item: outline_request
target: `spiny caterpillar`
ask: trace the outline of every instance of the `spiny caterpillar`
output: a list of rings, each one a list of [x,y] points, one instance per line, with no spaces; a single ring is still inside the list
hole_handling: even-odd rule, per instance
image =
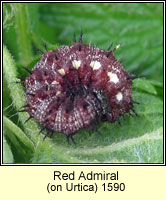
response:
[[[45,44],[46,53],[39,51],[41,54],[41,58],[31,71],[25,68],[29,73],[29,76],[25,78],[21,78],[21,82],[26,86],[26,104],[21,112],[25,111],[31,114],[27,121],[33,117],[37,121],[42,125],[43,129],[47,129],[47,135],[57,132],[63,133],[67,136],[67,140],[71,139],[75,143],[72,136],[84,128],[91,128],[96,130],[95,125],[104,122],[108,122],[113,123],[117,121],[120,123],[119,118],[132,110],[137,115],[133,104],[136,103],[132,98],[132,80],[139,77],[130,75],[129,73],[125,71],[120,63],[114,56],[114,52],[120,45],[116,46],[113,50],[110,50],[112,45],[107,50],[103,50],[95,46],[87,45],[82,42],[82,31],[78,43],[76,40],[76,36],[74,34],[74,43],[68,46],[66,45],[60,47],[54,50],[48,50]]]

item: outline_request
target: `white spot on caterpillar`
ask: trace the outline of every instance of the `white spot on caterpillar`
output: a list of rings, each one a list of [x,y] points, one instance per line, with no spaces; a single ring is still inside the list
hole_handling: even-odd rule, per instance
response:
[[[112,73],[113,72],[108,72],[107,74],[109,77],[111,82],[118,83],[119,81],[119,79],[116,74]]]
[[[80,59],[79,61],[75,60],[73,61],[72,62],[73,66],[76,70],[77,69],[80,67],[81,63]]]
[[[63,77],[65,74],[65,73],[64,69],[59,69],[58,71]]]
[[[51,84],[54,85],[56,85],[60,83],[54,80]]]
[[[120,101],[123,99],[123,96],[121,92],[118,92],[116,96],[117,100]]]
[[[56,94],[56,96],[60,95],[61,93],[61,91],[58,91]]]
[[[93,69],[94,70],[98,70],[101,66],[100,62],[96,61],[91,61],[90,65]]]

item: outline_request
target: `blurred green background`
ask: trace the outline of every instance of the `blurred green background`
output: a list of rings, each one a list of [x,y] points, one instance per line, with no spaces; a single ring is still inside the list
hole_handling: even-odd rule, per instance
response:
[[[4,109],[4,162],[8,163],[13,162],[21,162],[34,163],[81,162],[136,163],[161,163],[163,158],[162,137],[163,120],[162,116],[163,110],[163,17],[163,3],[3,3],[3,23],[4,61],[3,105]],[[115,54],[127,71],[133,74],[146,76],[144,79],[135,80],[133,86],[133,94],[136,100],[140,101],[141,105],[135,107],[140,117],[136,118],[127,116],[125,120],[121,128],[118,124],[104,124],[99,127],[103,133],[101,137],[90,131],[82,131],[75,136],[77,145],[67,145],[65,135],[55,134],[53,138],[42,141],[43,135],[37,136],[40,129],[34,120],[24,123],[28,115],[24,113],[16,114],[18,109],[25,104],[24,89],[21,85],[14,84],[18,76],[26,77],[27,73],[22,68],[23,66],[31,69],[40,58],[36,50],[38,48],[44,51],[43,40],[47,43],[49,49],[53,49],[65,44],[71,44],[73,41],[73,33],[76,32],[78,39],[81,29],[84,33],[83,41],[99,47],[106,50],[112,42],[114,47],[118,44],[122,45]]]

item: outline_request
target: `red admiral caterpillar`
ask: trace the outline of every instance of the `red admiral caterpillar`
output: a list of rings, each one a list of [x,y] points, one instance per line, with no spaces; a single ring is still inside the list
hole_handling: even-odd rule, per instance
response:
[[[55,131],[66,135],[69,143],[69,137],[74,141],[72,136],[84,128],[94,128],[96,123],[107,122],[105,121],[112,123],[117,121],[120,123],[119,118],[132,110],[137,115],[133,105],[135,102],[132,98],[132,80],[139,77],[137,76],[132,76],[127,72],[123,68],[119,61],[114,56],[114,52],[119,46],[119,45],[111,51],[111,46],[106,51],[90,45],[84,44],[82,41],[82,32],[78,43],[74,35],[74,44],[67,46],[66,45],[54,50],[48,50],[46,46],[46,53],[41,52],[42,56],[40,60],[31,71],[25,68],[29,73],[29,75],[23,82],[26,88],[26,100],[27,104],[24,111],[28,112],[30,116],[28,120],[33,117],[42,125],[48,132],[47,136]]]

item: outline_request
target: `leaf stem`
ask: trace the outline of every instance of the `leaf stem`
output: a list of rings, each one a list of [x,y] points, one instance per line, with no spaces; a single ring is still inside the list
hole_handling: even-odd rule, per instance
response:
[[[4,126],[5,126],[20,139],[21,142],[26,146],[33,152],[34,150],[34,146],[32,142],[24,133],[20,128],[7,118],[8,117],[3,116]]]
[[[15,15],[15,27],[17,36],[17,40],[19,51],[19,58],[20,64],[24,65],[25,67],[32,59],[33,54],[32,51],[32,47],[31,43],[30,34],[28,23],[28,19],[27,14],[26,4],[22,3],[18,3],[16,4],[15,5],[16,10]]]
[[[3,69],[4,77],[6,80],[9,88],[13,103],[16,108],[16,110],[20,110],[20,108],[26,104],[25,100],[25,96],[22,85],[18,84],[16,84],[17,78],[17,73],[15,63],[11,55],[5,45],[3,47]],[[34,143],[35,144],[37,143],[40,137],[38,136],[39,130],[38,126],[35,122],[34,120],[30,121],[25,124],[25,122],[29,116],[27,113],[18,113],[20,121],[21,121],[23,125],[25,130],[29,137]]]

